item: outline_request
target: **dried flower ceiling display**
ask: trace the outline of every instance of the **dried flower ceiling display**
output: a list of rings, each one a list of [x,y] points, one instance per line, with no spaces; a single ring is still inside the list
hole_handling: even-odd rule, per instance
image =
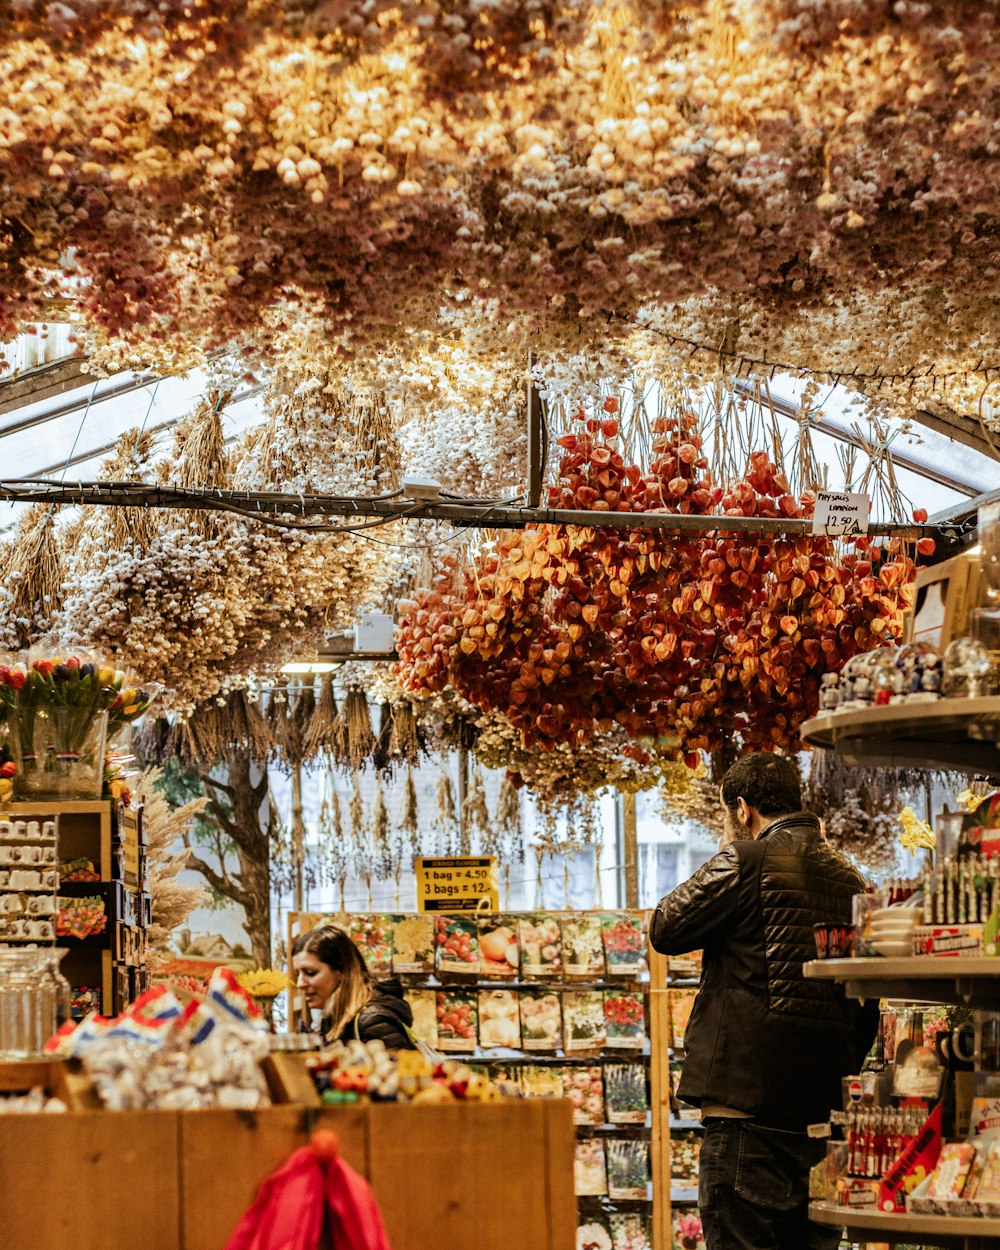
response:
[[[692,346],[854,377],[875,372],[885,388],[929,370],[961,391],[969,371],[996,365],[997,317],[997,4],[978,0],[869,5],[858,0],[632,0],[447,0],[147,3],[143,0],[10,0],[0,5],[0,183],[0,331],[51,313],[52,301],[69,300],[89,332],[146,361],[186,363],[217,347],[239,342],[268,357],[281,325],[314,317],[342,356],[446,332],[471,301],[495,340],[596,344],[641,322],[657,326],[686,358]]]
[[[995,428],[999,403],[1000,91],[996,1],[868,3],[864,0],[288,0],[0,0],[0,341],[31,321],[72,321],[89,371],[207,369],[212,391],[177,427],[173,457],[157,461],[145,430],[123,438],[103,478],[208,488],[375,495],[395,488],[402,472],[433,477],[456,494],[494,502],[524,492],[527,456],[525,382],[530,373],[546,392],[553,443],[546,486],[552,506],[590,511],[807,518],[821,477],[807,429],[825,384],[840,380],[881,420],[926,411]],[[917,553],[901,543],[849,547],[818,538],[532,525],[522,533],[461,544],[455,531],[394,523],[374,534],[280,532],[235,514],[88,509],[68,521],[43,503],[21,521],[0,603],[0,644],[18,648],[51,629],[117,653],[171,685],[163,706],[185,713],[269,673],[288,650],[415,585],[402,609],[399,672],[378,677],[379,697],[409,700],[425,720],[474,728],[478,756],[544,792],[653,784],[656,766],[737,736],[744,744],[793,749],[823,671],[897,635]],[[806,379],[794,466],[759,415],[774,371]],[[227,445],[222,422],[234,387],[246,379],[265,388],[265,424]],[[880,432],[859,471],[887,484],[882,515],[903,520]],[[622,397],[655,389],[653,411]],[[750,407],[733,380],[757,379]]]

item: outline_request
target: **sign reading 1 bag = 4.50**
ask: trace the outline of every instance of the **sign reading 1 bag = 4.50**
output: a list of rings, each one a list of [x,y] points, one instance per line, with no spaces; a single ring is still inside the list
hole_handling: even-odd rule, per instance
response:
[[[496,858],[492,856],[475,857],[414,857],[418,910],[422,912],[456,912],[482,910],[496,911],[499,905],[498,871]]]

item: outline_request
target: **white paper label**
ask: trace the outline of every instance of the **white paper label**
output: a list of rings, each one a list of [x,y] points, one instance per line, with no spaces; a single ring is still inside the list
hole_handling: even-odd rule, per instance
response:
[[[831,1136],[831,1127],[829,1123],[820,1123],[818,1124],[812,1124],[807,1126],[807,1136],[810,1138],[827,1138]]]
[[[813,534],[837,535],[863,534],[867,532],[870,512],[870,500],[868,496],[859,493],[822,491],[817,493],[813,524]]]

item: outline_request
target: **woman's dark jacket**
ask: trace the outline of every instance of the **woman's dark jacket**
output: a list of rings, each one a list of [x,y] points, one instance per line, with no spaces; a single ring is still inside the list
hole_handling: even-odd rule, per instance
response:
[[[658,904],[650,924],[652,948],[669,955],[704,949],[701,985],[685,1035],[685,1059],[677,1097],[698,1106],[706,1102],[745,1112],[761,1124],[795,1130],[827,1119],[831,1109],[841,1106],[841,1077],[858,1071],[874,1037],[879,1016],[874,1003],[861,1008],[836,983],[804,979],[801,965],[815,956],[813,925],[819,923],[851,923],[851,896],[865,889],[863,877],[823,840],[818,819],[806,812],[778,820],[757,839],[732,842]]]
[[[389,1049],[415,1049],[414,1045],[407,1033],[413,1022],[412,1011],[405,999],[402,983],[396,976],[375,983],[373,996],[355,1018],[346,1023],[337,1040],[346,1042],[358,1038],[365,1043],[378,1039]]]

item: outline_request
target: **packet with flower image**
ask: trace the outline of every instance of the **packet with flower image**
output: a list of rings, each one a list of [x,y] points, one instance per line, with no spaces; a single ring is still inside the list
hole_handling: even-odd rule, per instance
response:
[[[609,1222],[612,1240],[612,1250],[652,1250],[652,1229],[650,1216],[643,1213],[616,1213],[611,1215]]]
[[[693,1008],[696,997],[697,991],[691,988],[677,988],[671,987],[668,991],[668,1002],[671,1031],[671,1047],[676,1050],[683,1050],[686,1030]]]
[[[479,969],[479,957],[477,931],[477,922],[475,918],[457,914],[435,916],[434,921],[437,972],[476,975]]]
[[[606,989],[604,993],[604,1010],[606,1025],[607,1045],[616,1049],[643,1050],[645,1037],[644,995],[640,992],[617,989]]]
[[[507,1048],[519,1048],[521,1041],[519,1006],[517,992],[509,989],[498,988],[494,989],[479,989],[479,1043],[484,1049]]]
[[[606,971],[608,976],[637,976],[646,970],[646,937],[644,916],[637,912],[622,912],[604,916],[602,926],[602,938],[605,954]]]
[[[393,916],[373,913],[351,915],[349,925],[349,936],[363,957],[370,973],[376,978],[388,975],[392,969]]]
[[[519,950],[517,938],[517,921],[516,917],[489,916],[478,918],[479,974],[487,978],[515,978],[519,970]]]
[[[612,1200],[645,1200],[649,1195],[650,1172],[649,1167],[649,1145],[647,1141],[629,1138],[609,1138],[606,1143],[608,1195]]]
[[[434,990],[416,989],[406,989],[405,998],[411,1008],[413,1019],[412,1029],[418,1039],[432,1050],[438,1050],[438,1030],[436,994]]]
[[[646,1070],[641,1062],[606,1065],[604,1071],[605,1095],[608,1122],[612,1124],[646,1124],[649,1104]]]
[[[563,970],[565,976],[598,979],[604,976],[605,960],[601,934],[601,918],[597,915],[580,914],[564,917],[561,923]]]
[[[525,989],[520,991],[520,1000],[522,1048],[527,1051],[553,1051],[559,1049],[563,1044],[562,1005],[560,995],[555,991],[547,989]]]
[[[433,917],[429,915],[399,915],[390,917],[393,927],[392,971],[398,974],[426,974],[433,971],[435,951]]]
[[[588,1215],[585,1222],[577,1226],[576,1250],[614,1250],[613,1242],[609,1224],[592,1216]]]
[[[564,1049],[568,1052],[599,1050],[606,1044],[606,1038],[603,993],[599,991],[566,991],[563,995],[563,1023]]]
[[[526,1065],[521,1068],[520,1080],[523,1096],[531,1098],[564,1098],[564,1069],[553,1066],[542,1066]]]
[[[588,1138],[576,1141],[574,1157],[574,1191],[577,1196],[605,1196],[608,1191],[604,1142],[599,1138]]]
[[[546,914],[520,916],[518,926],[518,935],[521,952],[521,966],[523,975],[527,977],[548,977],[560,975],[562,971],[561,934],[559,921],[555,916]]]
[[[605,1124],[604,1089],[602,1069],[600,1065],[562,1068],[564,1095],[573,1104],[573,1118],[575,1124],[591,1126]]]
[[[437,1048],[443,1052],[472,1052],[476,1050],[478,1016],[476,991],[436,991],[436,1008],[438,1032]]]
[[[696,1187],[698,1183],[701,1134],[693,1131],[685,1132],[671,1131],[669,1143],[670,1175],[672,1182],[683,1187]]]
[[[672,1210],[673,1244],[676,1250],[706,1250],[706,1245],[702,1223],[700,1215],[696,1207],[679,1207]]]

